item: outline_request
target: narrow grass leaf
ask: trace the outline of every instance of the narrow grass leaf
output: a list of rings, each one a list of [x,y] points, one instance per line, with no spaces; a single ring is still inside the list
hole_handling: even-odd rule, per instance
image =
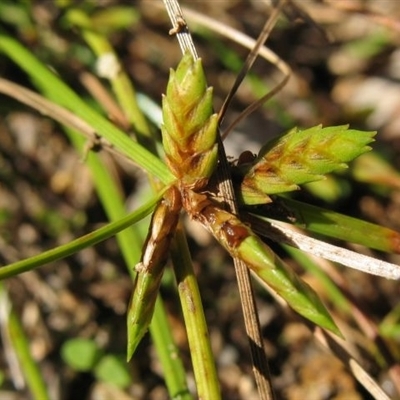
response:
[[[150,152],[127,136],[126,134],[92,108],[55,74],[43,64],[27,49],[11,37],[4,34],[0,33],[0,51],[4,53],[29,75],[35,85],[48,96],[51,100],[75,113],[93,127],[98,135],[103,137],[107,140],[119,151],[127,156],[146,171],[160,179],[163,183],[167,184],[171,182],[173,177],[161,160],[156,157]]]
[[[36,360],[35,361],[29,346],[29,340],[24,330],[19,317],[11,304],[4,284],[0,281],[0,317],[2,328],[2,337],[3,349],[12,367],[13,362],[17,360],[17,364],[10,370],[15,372],[14,382],[21,385],[22,388],[26,384],[27,388],[30,393],[30,397],[34,399],[48,400],[51,398],[41,370]],[[24,378],[25,379],[19,380],[21,370]]]
[[[278,196],[272,204],[267,204],[261,207],[253,207],[248,209],[252,214],[260,217],[271,218],[285,222],[289,221],[295,225],[306,230],[337,239],[344,240],[348,242],[359,244],[370,248],[391,253],[400,253],[400,233],[391,229],[352,217],[341,214],[334,211],[311,205],[295,200]]]
[[[194,400],[190,393],[186,379],[186,372],[177,346],[173,337],[173,330],[167,318],[166,311],[159,294],[157,299],[152,320],[149,329],[154,343],[156,347],[158,356],[160,359],[165,376],[166,384],[168,388],[168,392],[171,399],[190,400]]]
[[[154,208],[162,193],[161,193],[139,208],[134,212],[119,220],[108,224],[105,226],[72,241],[64,245],[59,246],[55,248],[41,253],[35,256],[10,264],[6,266],[0,267],[0,280],[2,280],[36,268],[48,263],[64,258],[92,245],[96,244],[108,238],[113,236],[124,229],[139,221],[149,214]]]
[[[186,238],[182,227],[178,226],[174,241],[171,247],[171,253],[179,294],[187,335],[196,383],[198,398],[217,400],[221,398],[220,385],[216,368],[214,355],[211,347],[210,338],[204,312],[197,280],[194,270]]]

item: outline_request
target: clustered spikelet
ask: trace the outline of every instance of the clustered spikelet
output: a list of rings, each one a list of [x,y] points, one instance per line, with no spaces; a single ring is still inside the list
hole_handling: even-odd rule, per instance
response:
[[[194,60],[190,53],[186,53],[176,70],[171,70],[167,90],[162,102],[163,116],[162,135],[167,164],[178,180],[186,187],[198,190],[204,187],[207,183],[209,178],[215,169],[217,161],[217,148],[216,139],[218,124],[217,114],[213,114],[212,95],[212,88],[207,88],[206,80],[202,66],[201,60]]]
[[[215,169],[218,159],[217,135],[218,131],[218,116],[213,113],[212,98],[212,89],[208,88],[200,60],[195,60],[187,52],[175,71],[171,70],[166,92],[163,98],[163,114],[162,137],[167,163],[176,180],[166,191],[162,200],[156,207],[140,263],[136,266],[137,276],[135,288],[128,313],[128,360],[132,355],[137,345],[146,332],[151,321],[164,267],[168,257],[168,252],[178,221],[181,208],[185,209],[192,219],[204,225],[233,257],[241,260],[263,281],[267,284],[297,312],[317,324],[339,335],[339,331],[331,317],[313,289],[304,282],[245,224],[236,216],[225,210],[208,195],[206,186]],[[271,201],[268,195],[298,189],[301,184],[321,179],[326,174],[337,169],[346,168],[348,162],[370,149],[368,144],[373,141],[374,132],[362,132],[342,126],[324,128],[319,126],[302,131],[294,128],[282,137],[272,140],[263,147],[256,158],[241,157],[242,164],[235,166],[234,176],[240,186],[236,192],[244,204],[261,204]]]
[[[269,194],[275,194],[299,189],[299,185],[318,180],[323,179],[324,175],[335,170],[346,168],[349,161],[370,150],[369,143],[373,141],[374,132],[366,132],[355,130],[349,130],[347,125],[322,128],[318,126],[304,130],[292,129],[288,133],[277,139],[272,140],[262,147],[257,157],[252,163],[238,167],[237,172],[241,180],[240,195],[246,204],[258,204],[270,202]]]

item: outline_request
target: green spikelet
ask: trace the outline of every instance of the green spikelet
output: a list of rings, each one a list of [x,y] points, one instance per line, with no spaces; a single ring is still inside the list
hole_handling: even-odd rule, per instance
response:
[[[202,67],[201,60],[194,60],[190,53],[186,53],[182,59],[176,71],[171,70],[167,90],[162,103],[163,114],[162,137],[168,165],[170,169],[176,177],[184,186],[199,190],[207,184],[209,178],[215,169],[217,161],[217,146],[216,142],[218,123],[217,115],[213,114],[212,97],[212,88],[207,88],[205,76]]]
[[[260,151],[254,162],[237,168],[236,172],[240,177],[241,182],[240,193],[241,200],[246,204],[262,204],[270,201],[268,195],[300,189],[298,185],[322,179],[324,175],[338,169],[346,168],[348,162],[371,149],[368,144],[372,142],[375,132],[366,132],[355,130],[350,130],[346,126],[324,127],[318,126],[301,131],[295,128],[284,135],[267,143]]]
[[[268,285],[281,297],[287,302],[290,307],[303,316],[317,325],[327,329],[340,336],[342,336],[337,326],[314,290],[290,269],[247,225],[243,223],[235,216],[226,211],[221,209],[204,195],[188,191],[184,200],[185,206],[192,218],[203,224],[225,248],[233,257],[241,260],[264,282]]]

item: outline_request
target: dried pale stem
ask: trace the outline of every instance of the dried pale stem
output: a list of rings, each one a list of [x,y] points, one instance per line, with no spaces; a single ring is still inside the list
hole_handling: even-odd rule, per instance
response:
[[[253,230],[262,236],[267,237],[278,243],[284,243],[313,255],[324,258],[328,260],[336,262],[350,268],[356,269],[363,272],[395,280],[400,279],[400,266],[380,260],[343,248],[309,237],[296,228],[291,225],[272,220],[260,219],[250,214],[244,214],[244,218],[251,225]]]
[[[236,79],[219,112],[220,121],[222,121],[231,101],[233,97],[236,93],[240,85],[257,58],[260,49],[268,37],[272,30],[275,25],[280,13],[282,5],[286,2],[283,0],[278,2],[278,6],[274,8],[272,13],[266,22],[261,32],[242,67],[241,71],[237,75]]]
[[[132,163],[132,159],[114,148],[114,146],[106,139],[98,135],[95,129],[89,124],[73,112],[48,100],[44,97],[32,91],[12,82],[2,78],[0,78],[0,92],[15,99],[24,104],[28,105],[42,114],[50,117],[61,124],[82,133],[88,140],[87,150],[89,150],[93,147],[99,147],[103,148],[119,157],[124,157],[127,162]]]
[[[168,189],[154,212],[152,218],[148,235],[144,247],[144,251],[141,261],[136,267],[137,276],[134,290],[128,312],[127,324],[128,334],[128,353],[127,357],[129,361],[148,328],[153,316],[153,312],[165,265],[167,261],[171,241],[178,221],[181,208],[180,194],[174,185]]]
[[[123,129],[126,130],[130,129],[130,124],[126,116],[119,105],[111,95],[100,80],[93,74],[85,71],[79,75],[80,80],[83,85],[97,102],[102,105],[110,119]]]
[[[197,52],[189,31],[188,27],[179,4],[178,0],[163,0],[166,9],[170,19],[173,27],[170,31],[170,35],[176,33],[177,39],[181,48],[183,55],[188,49],[195,60],[198,58]]]
[[[8,80],[0,78],[0,92],[9,96],[35,109],[42,114],[48,116],[64,125],[82,132],[89,140],[94,141],[96,140],[96,131],[85,121],[78,117],[72,112],[63,107],[60,106],[40,95],[34,92]]]
[[[350,293],[348,282],[344,276],[338,271],[336,266],[324,259],[296,251],[289,247],[285,246],[290,255],[296,259],[309,271],[318,278],[319,282],[324,282],[324,292],[340,309],[345,311],[350,314],[361,330],[370,341],[367,348],[379,354],[380,362],[383,358],[388,368],[388,373],[391,379],[399,394],[399,375],[400,367],[393,355],[384,339],[380,336],[379,329],[376,324],[364,310],[363,305]],[[371,393],[375,392],[379,393],[381,390],[378,383],[371,378],[366,371],[359,373],[361,366],[357,366],[353,370],[353,366],[359,363],[355,360],[351,361],[353,357],[355,347],[360,346],[357,342],[357,337],[353,337],[347,331],[346,326],[342,329],[345,335],[346,341],[337,338],[329,335],[321,334],[320,330],[309,324],[310,330],[313,330],[315,337],[327,347],[340,359],[346,364],[357,380]],[[266,289],[270,289],[265,285]]]
[[[348,283],[341,274],[336,273],[336,269],[326,260],[318,260],[318,265],[329,277],[340,290],[341,294],[346,297],[350,307],[352,316],[362,331],[371,341],[378,350],[380,357],[382,357],[388,367],[388,372],[398,393],[400,393],[400,366],[393,354],[388,345],[380,334],[378,326],[365,311],[363,306],[350,292]],[[343,361],[348,365],[348,361],[343,360],[342,353],[337,351],[343,346],[341,341],[335,338],[328,336],[330,338],[323,343],[327,346]],[[371,392],[368,388],[374,386],[380,386],[374,381],[373,386],[371,380],[373,378],[368,378],[366,382],[362,379],[366,373],[355,375],[356,379]],[[316,333],[316,337],[321,341],[321,335]],[[333,341],[335,346],[327,345]],[[318,329],[314,332],[318,333]]]
[[[383,390],[352,355],[340,344],[341,340],[325,332],[318,328],[315,328],[314,334],[318,341],[331,350],[349,369],[360,384],[377,400],[389,400],[389,398]]]

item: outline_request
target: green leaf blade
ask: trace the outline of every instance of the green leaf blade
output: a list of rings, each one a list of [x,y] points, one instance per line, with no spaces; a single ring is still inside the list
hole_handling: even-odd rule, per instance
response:
[[[161,192],[157,197],[155,197],[132,213],[121,219],[108,224],[90,233],[76,239],[66,244],[62,245],[26,259],[4,266],[0,267],[0,280],[2,280],[36,268],[48,263],[64,258],[92,245],[96,244],[114,235],[139,221],[149,214],[154,208],[156,202],[162,194]]]
[[[0,51],[4,53],[29,75],[35,85],[49,98],[57,104],[62,106],[75,113],[93,127],[97,134],[103,137],[111,143],[114,147],[133,161],[149,173],[157,177],[166,184],[171,183],[173,176],[162,161],[156,157],[148,150],[131,139],[122,131],[91,107],[55,74],[43,64],[27,49],[18,42],[9,36],[0,33]]]
[[[391,229],[352,217],[341,214],[334,211],[322,208],[287,198],[279,197],[279,201],[280,207],[284,207],[290,215],[294,224],[313,232],[337,239],[359,244],[374,249],[382,251],[400,254],[400,233]],[[270,211],[260,208],[251,211],[255,214],[266,217],[270,216]],[[275,218],[284,220],[283,215],[282,218]]]

